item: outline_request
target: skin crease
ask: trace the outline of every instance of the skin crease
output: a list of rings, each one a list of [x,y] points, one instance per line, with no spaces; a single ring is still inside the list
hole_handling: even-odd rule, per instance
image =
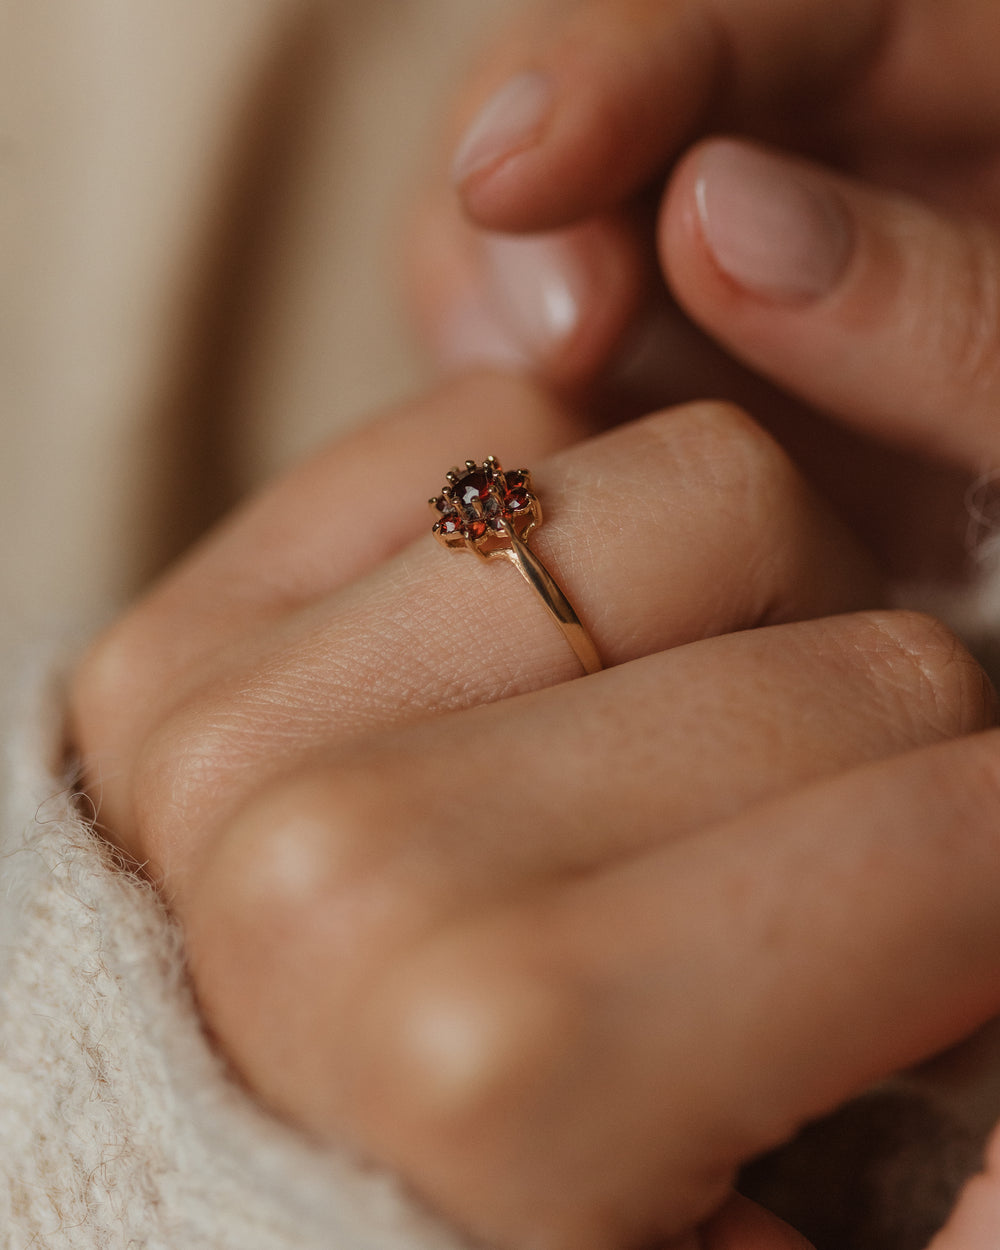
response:
[[[459,1223],[496,1243],[617,1250],[654,1232],[688,1248],[694,1236],[712,1250],[774,1250],[803,1243],[747,1204],[725,1203],[731,1178],[739,1160],[787,1135],[802,1119],[829,1107],[873,1079],[951,1041],[996,1010],[997,969],[987,963],[995,942],[995,833],[983,825],[997,797],[993,738],[937,742],[992,723],[992,706],[985,684],[951,638],[920,618],[906,618],[903,625],[887,623],[892,680],[887,683],[863,652],[859,674],[872,682],[871,729],[893,727],[885,739],[859,744],[868,761],[861,770],[845,759],[843,776],[814,782],[814,764],[793,779],[772,773],[774,806],[755,807],[760,795],[734,794],[734,806],[749,806],[726,816],[706,808],[673,843],[660,827],[649,832],[650,847],[622,863],[609,840],[606,863],[581,881],[535,872],[489,881],[498,891],[480,915],[454,915],[440,900],[453,898],[446,873],[438,890],[392,887],[381,896],[357,859],[359,840],[350,833],[372,825],[352,814],[344,789],[316,794],[309,769],[318,765],[325,780],[337,775],[339,743],[326,758],[325,730],[308,743],[319,759],[293,758],[264,794],[243,790],[231,809],[224,803],[204,825],[206,842],[171,845],[166,835],[155,855],[175,854],[173,902],[188,928],[194,974],[207,1018],[245,1078],[276,1108],[322,1135],[346,1135],[368,1154],[397,1166],[424,1196]],[[732,3],[717,7],[732,23],[733,46],[746,58],[736,62],[733,98],[744,113],[760,116],[762,137],[774,139],[776,114],[762,85],[775,84],[783,105],[796,86],[791,70],[806,64],[811,80],[830,84],[830,112],[809,119],[817,128],[817,150],[830,143],[830,117],[874,116],[868,148],[853,154],[855,171],[871,176],[874,167],[894,171],[885,182],[912,182],[928,152],[919,128],[934,125],[936,142],[947,128],[967,128],[976,117],[976,143],[988,154],[990,109],[941,108],[949,86],[931,5],[910,5],[911,20],[895,27],[894,55],[872,56],[879,44],[881,5],[838,5],[838,39],[831,43],[826,5]],[[555,62],[564,66],[603,47],[630,51],[630,66],[647,48],[654,57],[655,76],[635,74],[618,117],[638,133],[618,186],[604,178],[598,199],[587,185],[587,156],[613,144],[614,130],[596,102],[603,128],[591,148],[593,110],[539,136],[568,142],[563,157],[544,161],[559,177],[546,176],[531,209],[530,162],[495,171],[497,200],[489,205],[490,171],[478,171],[476,187],[463,186],[467,210],[483,224],[552,227],[617,202],[663,165],[697,125],[698,110],[689,102],[715,81],[709,72],[713,35],[692,4],[683,9],[687,52],[674,74],[659,74],[663,50],[676,57],[674,39],[646,39],[638,51],[628,46],[630,23],[637,31],[681,6],[593,4],[563,7],[575,26]],[[679,296],[699,322],[752,365],[774,376],[776,356],[785,370],[778,379],[795,392],[808,374],[804,333],[796,341],[793,330],[803,316],[813,335],[838,333],[847,349],[853,328],[838,298],[796,312],[747,297],[724,279],[705,247],[689,188],[697,186],[697,150],[679,170],[659,228],[665,265]],[[150,682],[162,642],[197,601],[184,587],[197,585],[219,550],[210,546],[188,568],[168,609],[155,599],[100,648],[77,685],[76,716],[79,736],[97,767],[106,755],[106,735],[114,735],[131,676]],[[210,709],[209,728],[216,737],[233,705],[223,683],[214,702],[197,704],[186,721],[172,703],[176,686],[153,699],[157,712],[137,736],[159,735],[159,759],[174,785],[197,770],[198,754],[185,753],[185,742],[205,743],[197,722]],[[912,447],[953,458],[968,474],[992,446],[978,419],[956,422],[943,434],[930,427],[931,411],[881,430]],[[662,996],[663,975],[650,954],[686,943],[703,952],[704,983],[688,1030],[675,1031],[678,1006],[693,1012],[689,995]],[[686,1076],[681,1088],[665,1089],[664,1106],[683,1100],[687,1130],[677,1139],[650,1103],[651,1061],[662,1067],[661,1057],[650,1053],[649,1038],[674,1037],[681,1050],[667,1070]],[[229,655],[233,639],[222,598],[217,637],[211,613],[185,664],[191,686],[179,690],[182,705],[194,692],[213,688],[212,656]],[[251,672],[262,656],[280,655],[287,640],[288,605],[279,597],[254,625],[257,637],[235,649],[236,672]],[[836,971],[850,966],[862,950],[886,962],[867,969],[880,986],[888,970],[908,969],[897,1000],[876,1010],[879,996],[863,976],[846,987]],[[986,204],[992,173],[985,155],[979,179],[971,159],[964,172],[934,167],[934,206],[958,198],[958,189],[973,187]],[[883,199],[866,215],[852,182],[841,178],[836,189],[862,228],[856,237],[862,247],[879,242],[878,229],[895,220]],[[731,1056],[749,1036],[757,1047],[754,1071],[772,1073],[782,1086],[747,1096],[748,1083],[727,1085]],[[671,940],[639,920],[660,916],[663,906],[638,905],[662,865],[665,891],[689,883],[670,916]],[[129,796],[115,797],[123,775],[113,767],[106,772],[105,813],[126,812],[143,792],[148,811],[160,805],[149,794],[150,773],[140,777]],[[805,925],[796,904],[806,854],[819,898],[838,897],[844,909],[831,917],[818,905]],[[347,948],[329,947],[330,900],[353,903],[361,920]],[[921,47],[934,45],[937,61],[919,101],[927,115],[900,116],[900,103],[921,67]],[[665,138],[653,124],[664,109],[664,100],[643,93],[654,80],[688,98],[688,107],[669,110],[679,129]],[[852,408],[840,415],[866,430],[899,380],[888,367],[872,395],[871,410]],[[651,1027],[641,1009],[619,1010],[642,986],[645,971],[662,989],[639,997],[671,1015],[670,1027]],[[880,365],[905,360],[913,345],[901,336],[913,316],[890,317]],[[504,704],[455,716],[457,741],[466,739],[462,718],[525,709],[531,723],[542,695],[528,694]],[[911,309],[923,310],[932,290],[936,301],[952,266],[944,264],[931,281],[901,286]],[[249,529],[236,525],[218,565],[249,566]],[[809,1021],[815,985],[832,983],[843,990],[820,1025]],[[250,921],[260,948],[259,975],[248,981],[239,972]],[[970,1222],[987,1210],[991,1183],[987,1178],[966,1196]],[[763,949],[743,951],[744,931],[734,926],[741,917],[757,916]],[[720,1020],[712,1016],[712,1003],[731,1003],[734,984],[746,992],[746,1009]],[[992,79],[972,71],[960,76],[961,92],[986,99]],[[845,828],[858,831],[854,862],[829,855]],[[744,707],[770,707],[777,727],[789,716],[770,688]],[[922,724],[912,716],[913,700],[930,690],[938,718]],[[849,271],[857,299],[865,298],[864,278],[871,273],[864,250]],[[973,368],[958,379],[990,402],[989,376]],[[978,1250],[968,1221],[941,1235],[955,1237],[954,1250]],[[430,837],[421,873],[403,879],[408,886],[434,879],[428,865],[441,863]],[[832,715],[828,734],[820,733],[813,761],[824,757],[843,729]],[[866,884],[880,868],[887,872],[877,908],[866,907]],[[817,657],[816,681],[837,695],[841,687],[828,679],[829,647]],[[677,748],[662,757],[674,761],[676,787],[689,777],[692,765]],[[404,1083],[390,1107],[385,1100],[388,1082],[413,1069],[422,1080]],[[439,751],[436,766],[447,781],[462,747]],[[401,821],[391,810],[379,824],[390,852]],[[289,1059],[311,1078],[300,1086],[280,1083]],[[565,1055],[575,1045],[578,1080],[577,1086],[565,1087]],[[831,1047],[826,1064],[801,1066],[802,1055],[813,1055],[819,1040]],[[819,827],[821,848],[811,850],[800,841],[801,829]],[[597,68],[580,80],[602,90],[612,81]],[[661,812],[670,787],[648,792],[651,810]],[[416,723],[413,734],[443,732],[449,721]],[[552,1035],[561,1038],[559,1080],[552,1074]],[[967,307],[977,288],[967,285],[955,292],[958,307]],[[859,1031],[873,1040],[869,1049],[845,1045],[845,1033],[855,1039]],[[348,1037],[336,1026],[346,1015],[358,1024],[357,1037]],[[959,414],[970,410],[962,390],[947,397]],[[511,1010],[489,1015],[490,988]],[[878,814],[880,827],[866,838],[863,812]],[[311,943],[336,961],[334,969],[318,966]],[[925,214],[904,218],[914,229],[939,223]],[[781,959],[792,950],[798,961],[792,982]],[[704,687],[706,676],[692,660],[691,687]],[[798,1030],[804,1021],[823,1035],[804,1042]],[[614,297],[626,321],[629,291],[622,289]],[[390,738],[379,738],[390,759],[402,756]],[[933,961],[918,945],[924,934],[935,943]],[[799,940],[787,946],[774,939],[783,932],[799,932]],[[464,1083],[453,1083],[456,1057],[463,1057]],[[505,848],[512,830],[504,824],[493,841]],[[963,55],[977,54],[986,41],[969,39]],[[582,697],[601,688],[598,680],[578,684]],[[726,864],[729,886],[711,903]],[[540,832],[528,823],[519,833],[532,844]],[[783,988],[777,1000],[765,991],[770,977]],[[931,256],[939,256],[935,232],[926,230]],[[585,364],[579,354],[569,374],[582,378]],[[330,994],[330,971],[343,978],[337,994]],[[592,341],[613,346],[618,336],[606,332]],[[981,16],[989,11],[967,2],[962,12]],[[635,661],[623,655],[620,672],[628,677]],[[785,60],[772,54],[779,45],[796,53]],[[586,336],[578,332],[575,350],[586,355]],[[426,1089],[434,1096],[423,1106],[413,1094]],[[646,784],[664,785],[663,773],[650,773]],[[621,767],[611,755],[607,765],[612,778]],[[718,616],[702,632],[723,630]],[[497,1161],[491,1170],[475,1166],[483,1158]],[[867,81],[863,69],[870,64],[880,70]],[[608,934],[619,961],[608,960]],[[900,795],[911,795],[911,808],[895,802]],[[887,844],[904,848],[895,860],[887,849]],[[891,916],[900,920],[899,930],[884,927]],[[306,1042],[324,1039],[319,1055]],[[297,943],[305,943],[307,958],[297,958]],[[718,935],[740,932],[727,946]],[[800,134],[794,146],[814,150]],[[606,926],[594,926],[594,915],[606,915]],[[545,792],[554,793],[558,782],[548,778]],[[441,1146],[432,1153],[425,1148],[429,1138]],[[278,807],[287,813],[283,822],[272,816]],[[140,838],[134,845],[141,855],[148,850]],[[726,1061],[712,1066],[711,1055],[723,1055]],[[519,216],[504,220],[513,203]],[[619,1056],[609,1071],[606,1055]],[[835,394],[828,406],[846,402]],[[762,13],[773,19],[755,26]],[[398,806],[405,811],[405,787]]]
[[[158,879],[185,870],[205,820],[221,820],[241,802],[247,788],[289,768],[327,741],[518,693],[575,676],[578,664],[543,611],[527,616],[515,632],[497,627],[522,615],[524,587],[514,571],[465,558],[444,562],[439,548],[424,540],[377,565],[363,580],[326,592],[325,582],[303,603],[281,601],[258,617],[228,585],[221,600],[204,597],[219,559],[212,548],[99,644],[77,674],[74,705],[88,709],[78,720],[77,739],[84,759],[100,760],[102,815],[121,843]],[[536,482],[553,513],[532,544],[569,588],[606,663],[617,664],[712,632],[870,605],[879,593],[866,560],[853,551],[838,523],[804,491],[783,453],[742,415],[722,405],[701,405],[656,416],[602,436],[536,468]],[[190,655],[188,686],[146,658],[177,626],[177,595],[203,598],[203,656]],[[257,550],[257,569],[263,555],[253,542],[266,518],[300,497],[299,473],[244,520],[246,550]],[[462,385],[455,399],[478,404],[498,418],[512,391],[485,380]],[[344,515],[364,511],[367,471],[338,493]],[[583,522],[596,533],[616,531],[617,544],[571,542]],[[133,666],[145,677],[144,699],[122,697],[142,687],[130,677]],[[650,511],[644,500],[656,492],[671,502]],[[459,644],[470,633],[483,639],[473,651]],[[453,612],[442,620],[440,604],[448,601]],[[462,426],[456,401],[452,428]]]
[[[259,760],[284,760],[277,772],[241,765],[205,788],[204,743],[238,739],[259,655],[318,680],[324,671],[293,656],[301,612],[322,619],[324,635],[372,594],[365,579],[340,607],[323,582],[306,608],[286,588],[305,573],[262,571],[263,613],[244,612],[234,591],[269,514],[284,516],[312,475],[337,477],[340,458],[332,454],[291,475],[207,543],[101,644],[77,683],[76,724],[96,766],[119,739],[113,714],[120,685],[100,689],[101,673],[124,685],[134,664],[166,726],[136,722],[156,750],[167,790],[149,794],[154,775],[104,771],[106,811],[145,786],[148,809],[123,840],[136,857],[167,873],[166,893],[187,930],[192,973],[206,1019],[239,1073],[272,1108],[322,1138],[343,1141],[400,1170],[422,1196],[458,1224],[499,1245],[619,1247],[652,1230],[674,1239],[703,1224],[709,1237],[739,1161],[788,1133],[793,1123],[970,1026],[987,1007],[964,935],[954,948],[963,974],[948,977],[952,1005],[928,1037],[920,959],[903,959],[920,981],[888,1022],[871,1023],[887,1047],[858,1068],[829,1062],[830,1082],[780,1110],[766,1090],[742,1098],[711,1074],[691,1084],[694,1068],[742,1019],[694,1021],[675,1063],[690,1111],[673,1132],[650,1099],[641,1066],[624,1060],[620,1072],[641,1078],[610,1102],[579,1097],[604,1085],[581,1071],[582,1090],[551,1093],[597,1125],[611,1107],[626,1117],[607,1131],[634,1145],[609,1172],[604,1152],[580,1157],[574,1130],[544,1150],[537,1125],[561,1120],[539,1100],[580,1034],[572,1021],[596,1017],[584,988],[609,948],[589,902],[576,920],[571,900],[583,880],[612,882],[617,866],[690,844],[688,903],[710,896],[722,863],[748,862],[710,849],[719,829],[745,810],[752,829],[758,805],[858,766],[879,767],[993,724],[993,695],[977,667],[942,626],[918,616],[878,612],[730,634],[741,573],[755,618],[802,616],[803,570],[823,568],[824,611],[844,611],[874,594],[867,566],[767,437],[729,407],[707,404],[660,415],[564,453],[536,478],[550,504],[548,560],[556,562],[613,667],[598,677],[517,696],[511,682],[527,660],[524,591],[516,581],[509,626],[516,647],[504,652],[495,578],[472,592],[460,619],[493,602],[481,647],[498,646],[491,672],[501,689],[472,699],[483,707],[442,718],[417,709],[407,729],[389,700],[387,723],[366,723],[357,740],[307,718],[293,734],[279,704],[253,723]],[[569,479],[593,501],[613,484],[617,461],[633,486],[643,470],[656,476],[656,517],[645,508],[630,548],[618,524],[589,544],[558,544]],[[474,796],[497,758],[513,761],[513,742],[524,746],[518,765],[539,824],[500,803],[473,848],[459,823],[459,857],[440,836],[453,828],[457,789]],[[666,645],[637,632],[664,580],[631,581],[631,621],[620,596],[591,593],[621,573],[629,549],[643,568],[674,560],[658,629],[681,607],[689,616]],[[463,576],[480,577],[476,561],[441,551],[425,533],[421,548],[402,554],[412,596],[425,581],[441,602],[457,603]],[[203,623],[192,643],[190,688],[168,670],[151,678],[148,656],[183,616],[188,594]],[[738,924],[743,885],[720,896],[729,920],[669,907],[688,936],[655,941],[664,950]],[[955,908],[988,879],[973,836],[943,907]],[[797,900],[800,868],[754,853],[770,883],[753,897]],[[576,971],[523,963],[539,924],[566,945]],[[360,493],[384,454],[378,437],[344,448]],[[647,942],[634,919],[650,909],[609,893],[613,931]],[[886,888],[899,892],[898,916],[920,906],[926,887],[891,866]],[[508,404],[516,393],[489,378],[461,383],[461,399]],[[628,1009],[621,1014],[623,1055],[659,1030]],[[308,510],[273,548],[282,563],[304,528],[304,570],[312,569]],[[608,800],[643,751],[652,765],[637,772],[631,812]],[[849,941],[883,922],[864,907],[864,875],[850,870],[859,903]],[[706,1003],[714,984],[757,983],[706,957]],[[623,949],[620,968],[604,974],[624,986],[649,958]],[[178,839],[178,796],[186,785],[197,821]],[[695,727],[723,717],[735,736],[701,741]],[[416,1062],[424,1076],[401,1085],[386,1123],[386,1092]],[[867,991],[842,1008],[855,1028],[871,1009]],[[542,615],[539,634],[563,661],[569,650]],[[785,1072],[785,1033],[759,1041]],[[792,1236],[755,1214],[753,1238]],[[647,707],[647,723],[619,727],[629,703]],[[898,945],[871,932],[871,944],[898,966]],[[455,442],[466,436],[464,405],[451,412]],[[773,1008],[749,1001],[746,1018],[774,1019]],[[581,864],[580,826],[591,829],[590,860]],[[738,1246],[739,1212],[719,1232]],[[430,1104],[408,1105],[406,1089],[433,1094]],[[455,1001],[462,981],[488,997]],[[588,465],[601,466],[601,487],[586,488]],[[367,497],[343,486],[348,513]],[[833,820],[858,800],[832,798]],[[542,1155],[524,1153],[525,1123]],[[509,1004],[484,1018],[474,1003]],[[416,802],[426,814],[422,832],[412,827]],[[419,442],[417,423],[393,429]],[[410,509],[402,491],[384,506]],[[928,834],[929,873],[940,880]],[[198,720],[211,708],[210,740]],[[619,601],[602,626],[599,607]],[[507,967],[507,990],[490,984]],[[802,704],[818,711],[801,727]],[[434,1057],[449,1037],[446,1065]],[[366,698],[362,669],[354,700]],[[683,567],[693,589],[679,593]],[[752,837],[767,840],[767,817]],[[456,761],[471,769],[462,786]]]

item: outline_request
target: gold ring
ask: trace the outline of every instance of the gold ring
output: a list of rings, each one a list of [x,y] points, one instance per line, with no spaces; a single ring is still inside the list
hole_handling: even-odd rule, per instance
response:
[[[466,461],[464,470],[455,467],[447,473],[447,484],[440,495],[428,501],[438,517],[432,531],[440,542],[452,551],[470,551],[483,559],[503,558],[511,561],[539,596],[572,648],[588,675],[604,668],[595,645],[563,592],[549,572],[526,543],[530,535],[542,522],[541,504],[532,489],[531,477],[528,471],[505,472],[496,458],[490,456],[479,466],[473,461]]]

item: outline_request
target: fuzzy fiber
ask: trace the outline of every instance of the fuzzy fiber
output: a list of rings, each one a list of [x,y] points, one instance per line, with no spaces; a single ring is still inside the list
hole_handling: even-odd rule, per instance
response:
[[[387,1178],[347,1159],[315,1151],[266,1115],[230,1080],[200,1031],[184,976],[176,933],[148,887],[117,870],[55,778],[51,762],[58,749],[58,717],[40,693],[39,665],[5,666],[6,726],[0,835],[0,1247],[7,1250],[322,1250],[457,1250],[457,1240],[416,1209]]]

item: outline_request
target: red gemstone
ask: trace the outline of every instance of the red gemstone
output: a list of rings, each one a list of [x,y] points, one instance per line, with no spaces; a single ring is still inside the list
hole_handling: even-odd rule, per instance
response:
[[[518,488],[508,492],[505,500],[506,506],[510,511],[515,512],[523,511],[530,506],[531,499],[528,491],[522,488]]]
[[[459,517],[455,513],[443,517],[436,527],[440,532],[446,536],[451,536],[461,531],[461,522]]]
[[[527,482],[526,475],[523,471],[509,472],[505,476],[508,489],[511,490],[526,486]]]
[[[467,507],[472,507],[477,502],[484,503],[490,498],[492,482],[486,472],[476,471],[465,475],[452,486],[452,498],[461,505]]]
[[[485,521],[479,520],[473,520],[465,523],[463,527],[462,531],[466,538],[474,541],[483,537],[487,530],[487,525]]]

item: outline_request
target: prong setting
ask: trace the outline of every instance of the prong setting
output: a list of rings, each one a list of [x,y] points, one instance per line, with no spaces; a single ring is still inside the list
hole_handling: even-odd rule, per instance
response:
[[[467,459],[465,472],[453,467],[446,475],[448,484],[429,504],[438,516],[431,532],[450,550],[468,550],[483,558],[510,553],[515,539],[523,542],[541,522],[541,506],[533,491],[529,471],[524,469],[505,473],[497,457],[489,456],[480,464]]]

